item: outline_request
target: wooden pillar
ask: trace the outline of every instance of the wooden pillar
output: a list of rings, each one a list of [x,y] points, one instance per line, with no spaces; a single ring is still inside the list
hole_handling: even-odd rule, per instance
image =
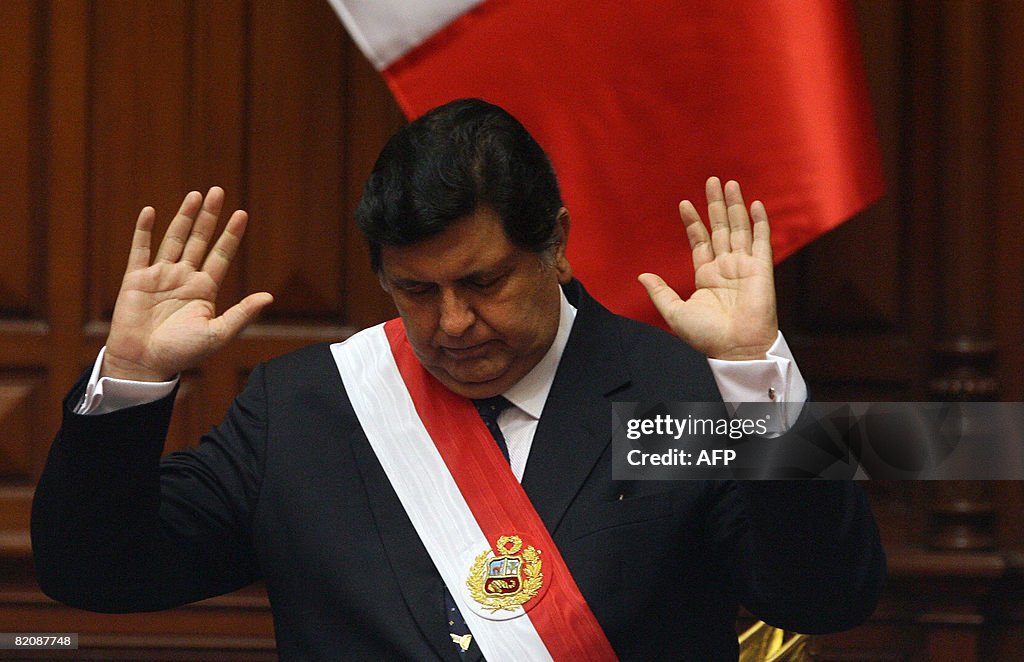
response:
[[[931,62],[922,62],[918,73],[933,76],[941,103],[935,116],[940,168],[936,168],[936,237],[938,241],[936,275],[938,286],[928,397],[943,401],[984,401],[998,398],[992,302],[995,284],[991,273],[995,253],[991,223],[997,200],[992,191],[993,88],[991,24],[994,16],[990,4],[953,0],[941,3],[919,3],[914,10],[927,14],[919,20],[935,21],[938,47]],[[994,547],[996,526],[991,486],[984,482],[951,481],[934,483],[926,544],[938,550],[985,550]]]

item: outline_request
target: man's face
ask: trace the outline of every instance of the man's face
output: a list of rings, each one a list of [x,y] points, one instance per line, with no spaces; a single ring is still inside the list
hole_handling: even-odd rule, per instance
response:
[[[568,215],[563,209],[559,217],[563,240],[554,253],[544,256],[515,246],[506,237],[498,215],[489,208],[479,208],[474,214],[456,221],[439,234],[408,246],[383,246],[381,252],[381,282],[392,297],[403,320],[412,348],[426,369],[452,391],[470,398],[488,397],[502,393],[528,373],[547,352],[557,331],[559,316],[559,283],[568,281],[572,274],[564,253],[568,231]]]

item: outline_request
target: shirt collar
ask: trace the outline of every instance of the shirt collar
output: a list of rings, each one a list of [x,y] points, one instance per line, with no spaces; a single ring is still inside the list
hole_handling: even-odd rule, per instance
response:
[[[564,293],[559,287],[560,299],[560,313],[558,330],[550,348],[533,369],[503,394],[510,402],[531,417],[538,421],[553,383],[556,371],[565,348],[578,310],[569,303]]]

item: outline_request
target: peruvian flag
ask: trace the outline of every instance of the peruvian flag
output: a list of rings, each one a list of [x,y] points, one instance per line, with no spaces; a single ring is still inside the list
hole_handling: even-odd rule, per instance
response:
[[[741,182],[746,200],[762,199],[768,208],[777,262],[867,206],[883,193],[880,159],[851,8],[840,0],[329,0],[355,41],[385,79],[409,119],[457,97],[479,97],[504,107],[521,121],[551,155],[571,217],[569,256],[575,272],[599,300],[616,312],[654,323],[661,322],[635,276],[646,271],[660,274],[684,296],[694,287],[690,252],[676,205],[683,198],[703,207],[705,178],[712,175]]]

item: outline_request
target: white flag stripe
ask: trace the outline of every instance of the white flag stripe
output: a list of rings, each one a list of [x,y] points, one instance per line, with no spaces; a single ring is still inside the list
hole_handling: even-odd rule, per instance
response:
[[[396,365],[383,326],[379,325],[354,335],[345,342],[332,345],[332,352],[354,410],[373,449],[434,564],[455,598],[471,632],[488,660],[551,660],[550,654],[530,620],[521,610],[504,614],[491,614],[469,597],[466,579],[476,556],[490,546],[450,472],[419,417]],[[446,616],[439,612],[439,621]]]
[[[482,0],[328,0],[358,46],[378,71],[383,70],[468,10],[482,2]]]

